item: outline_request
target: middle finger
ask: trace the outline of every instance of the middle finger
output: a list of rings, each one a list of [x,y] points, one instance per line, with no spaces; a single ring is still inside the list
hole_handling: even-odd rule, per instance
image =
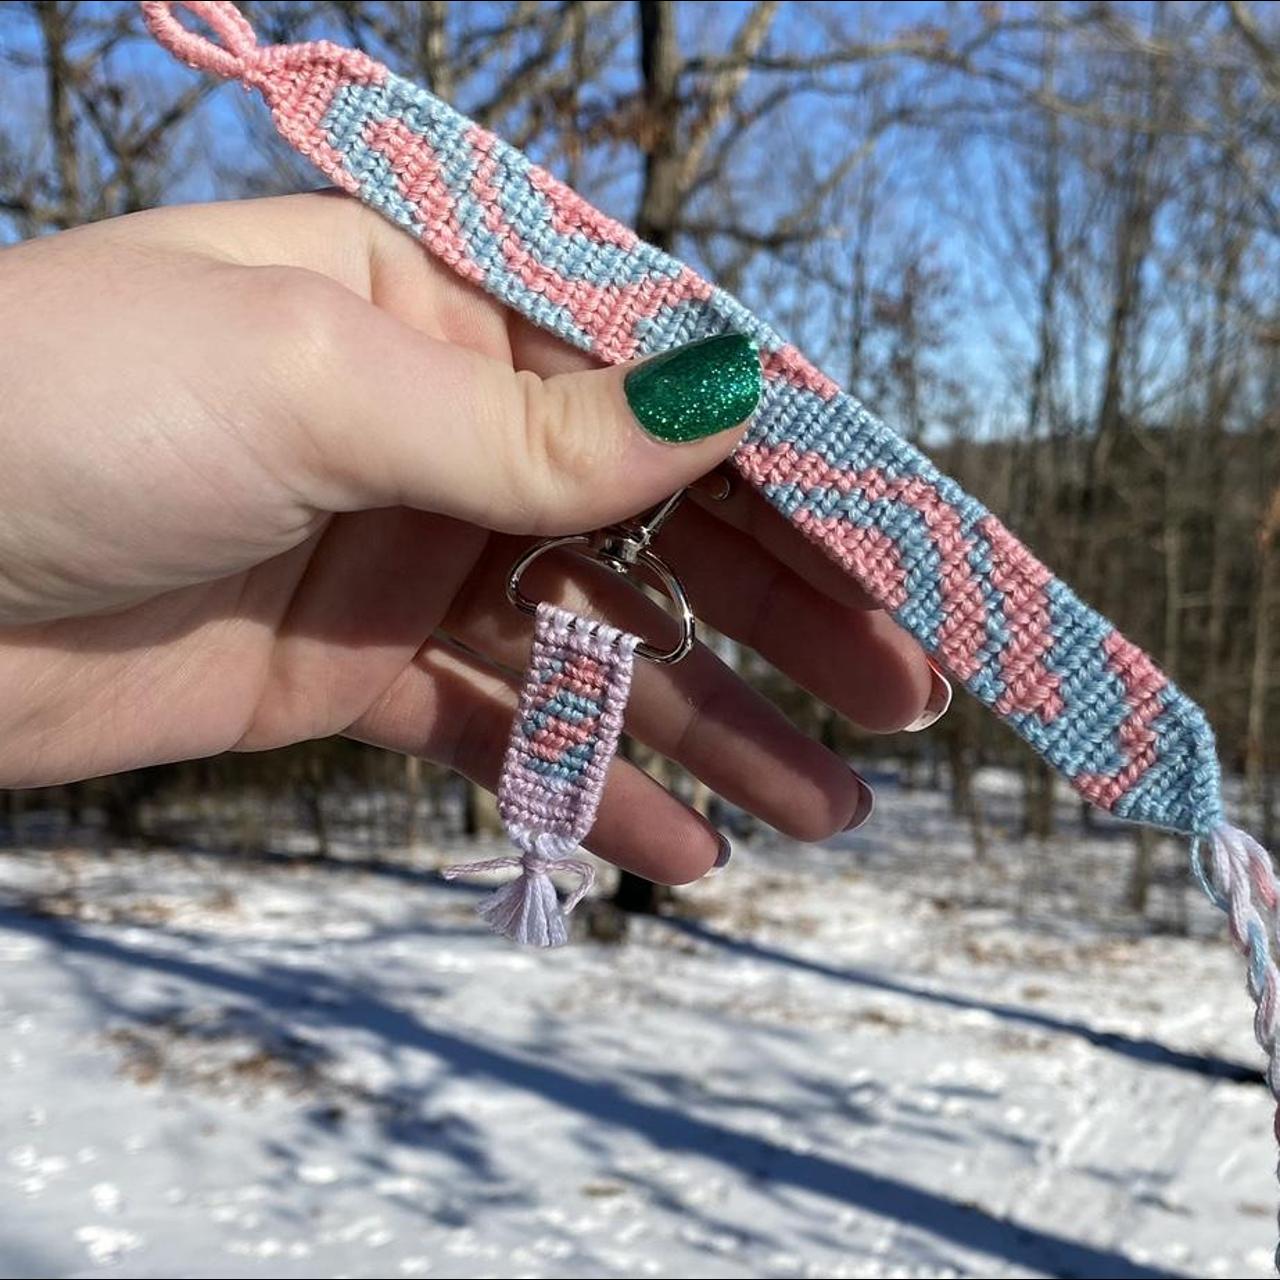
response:
[[[816,841],[862,821],[870,813],[871,793],[865,782],[836,755],[798,730],[774,706],[746,684],[701,643],[684,660],[669,666],[638,662],[627,717],[628,731],[702,780],[714,791],[796,838]],[[665,644],[672,623],[658,606],[606,569],[575,556],[558,554],[539,559],[524,578],[525,591],[535,598],[553,601]],[[505,578],[522,545],[517,539],[494,539],[465,594],[456,599],[443,625],[445,632],[496,662],[519,669],[529,652],[529,622],[505,599]]]

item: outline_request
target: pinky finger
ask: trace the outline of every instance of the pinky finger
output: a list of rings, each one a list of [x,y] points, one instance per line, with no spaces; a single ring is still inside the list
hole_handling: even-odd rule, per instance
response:
[[[379,700],[346,730],[347,737],[424,758],[454,770],[492,792],[496,788],[517,699],[516,688],[502,671],[445,639],[430,639]],[[659,883],[677,885],[697,880],[713,867],[725,844],[711,825],[631,763],[617,758],[611,765],[598,816],[585,845],[592,852],[623,869]]]

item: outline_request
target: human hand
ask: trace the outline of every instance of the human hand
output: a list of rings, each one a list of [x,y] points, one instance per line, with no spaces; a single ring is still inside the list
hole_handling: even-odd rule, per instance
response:
[[[668,444],[641,430],[623,392],[625,370],[601,369],[459,280],[377,216],[341,196],[311,195],[147,212],[3,250],[0,259],[0,786],[32,786],[228,750],[256,750],[337,733],[442,762],[492,789],[497,780],[530,625],[504,598],[505,574],[531,536],[595,528],[643,510],[717,466],[739,441],[738,429]],[[761,654],[842,714],[876,731],[927,720],[946,700],[919,647],[755,495],[741,488],[720,504],[686,503],[660,535],[659,548],[685,580],[700,618]],[[638,663],[627,730],[764,820],[802,839],[820,839],[867,816],[871,792],[839,758],[799,732],[705,647],[671,668]],[[705,873],[720,850],[714,829],[631,764],[615,761],[589,848],[653,880],[681,883]],[[526,589],[651,637],[665,636],[660,610],[606,571],[572,558],[543,559],[529,576]]]

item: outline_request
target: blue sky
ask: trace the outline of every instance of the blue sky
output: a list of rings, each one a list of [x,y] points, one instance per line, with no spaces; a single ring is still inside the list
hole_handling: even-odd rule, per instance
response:
[[[752,265],[739,283],[746,301],[799,340],[842,381],[847,376],[848,323],[840,290],[813,286],[813,273],[846,271],[857,221],[857,203],[870,187],[880,194],[864,233],[877,282],[891,294],[909,263],[922,264],[946,280],[939,332],[926,357],[936,374],[953,380],[973,406],[969,428],[979,435],[1016,425],[1029,356],[1031,277],[1016,262],[1011,229],[1025,223],[1030,204],[1018,159],[1024,156],[991,121],[958,113],[926,130],[903,126],[888,129],[813,220],[821,234],[815,246]],[[863,68],[820,76],[820,86],[795,95],[767,128],[750,134],[732,156],[723,189],[697,197],[693,213],[703,220],[728,216],[766,232],[863,143],[867,120],[880,99],[926,100],[930,73],[912,68],[887,90],[868,87]],[[194,121],[168,199],[205,199],[241,190],[245,171],[256,171],[267,188],[291,189],[309,182],[303,170],[270,141],[261,102],[226,84],[212,93]],[[820,53],[830,40],[829,25],[838,22],[844,32],[886,33],[944,18],[943,6],[916,1],[896,4],[784,4],[771,36],[771,51]],[[0,117],[11,148],[31,149],[44,85],[28,63],[36,40],[34,22],[12,5],[0,17],[0,56],[5,64]],[[113,55],[113,76],[130,86],[143,113],[191,82],[194,74],[141,38],[124,44]],[[581,164],[584,193],[624,220],[634,216],[640,169],[634,147],[592,147]],[[732,0],[717,5],[686,3],[680,7],[682,47],[712,55],[725,49],[749,5]],[[588,95],[605,102],[635,90],[637,74],[630,6],[620,6],[601,35],[610,44],[610,60]],[[506,62],[491,62],[459,86],[457,105],[466,110],[491,94],[519,49]],[[455,22],[478,28],[499,19],[510,6],[478,0],[452,9]],[[944,12],[971,31],[981,24],[980,6],[963,5]],[[539,139],[533,155],[564,174],[563,158]],[[86,6],[101,18],[122,9],[117,0]],[[748,99],[767,92],[776,79],[762,78],[748,90]],[[1086,336],[1077,351],[1086,366],[1097,357]],[[699,265],[697,245],[687,240],[679,248]],[[708,256],[722,262],[724,246],[712,241]],[[1126,7],[1135,18],[1150,12],[1146,3]],[[986,90],[969,87],[966,99],[980,102]],[[333,26],[307,33],[343,38]]]

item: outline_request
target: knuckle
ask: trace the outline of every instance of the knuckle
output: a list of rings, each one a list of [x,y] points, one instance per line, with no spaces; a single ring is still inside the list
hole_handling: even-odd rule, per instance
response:
[[[501,718],[486,714],[479,708],[472,708],[461,720],[450,742],[432,752],[432,758],[446,767],[451,768],[490,792],[494,790],[506,744],[508,728]]]
[[[528,479],[524,487],[530,498],[530,515],[536,526],[528,531],[538,533],[565,532],[561,525],[577,501],[606,475],[612,447],[612,435],[605,421],[595,421],[590,385],[582,377],[542,379],[532,374],[517,373],[517,392],[520,402],[522,461]]]
[[[309,377],[328,363],[338,347],[344,311],[342,304],[347,290],[316,272],[291,267],[254,268],[251,291],[253,311],[269,319],[260,341],[264,360],[276,375]]]
[[[332,415],[324,411],[335,382],[331,372],[341,359],[344,326],[350,321],[346,303],[352,296],[340,285],[313,271],[285,266],[242,268],[235,285],[239,310],[237,326],[244,377],[252,399],[273,429],[263,458],[282,473],[303,477],[309,493],[312,481],[332,479],[335,472],[345,474],[349,463],[323,426]]]

